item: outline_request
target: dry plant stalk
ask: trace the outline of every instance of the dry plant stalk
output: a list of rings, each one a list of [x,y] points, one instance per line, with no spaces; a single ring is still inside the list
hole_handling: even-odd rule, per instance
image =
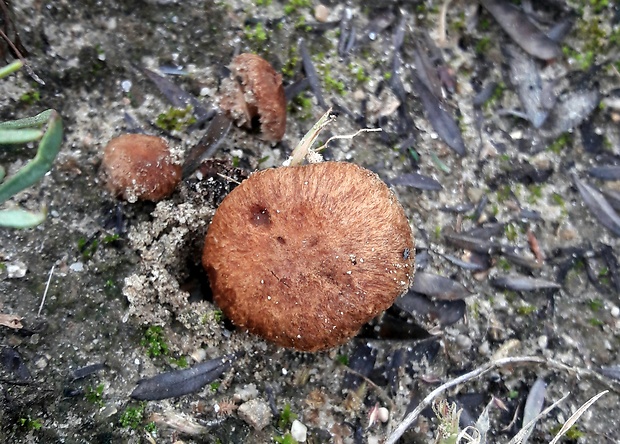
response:
[[[451,388],[479,377],[494,369],[509,365],[530,364],[541,364],[574,374],[581,377],[587,376],[596,379],[609,387],[616,392],[620,392],[616,384],[611,384],[609,380],[593,371],[568,366],[558,361],[542,357],[530,356],[517,356],[494,360],[487,363],[466,374],[460,376],[443,384],[434,390],[422,400],[414,410],[408,414],[392,433],[386,439],[385,444],[395,444],[398,440],[414,422],[425,408],[429,406],[440,394]],[[604,391],[590,400],[569,419],[566,424],[569,427],[561,429],[562,435],[577,420],[578,415],[569,426],[570,420],[579,412],[579,416],[594,402],[608,391]],[[565,399],[565,397],[556,402],[558,403]],[[553,444],[558,440],[554,440]],[[550,407],[555,407],[555,404]]]

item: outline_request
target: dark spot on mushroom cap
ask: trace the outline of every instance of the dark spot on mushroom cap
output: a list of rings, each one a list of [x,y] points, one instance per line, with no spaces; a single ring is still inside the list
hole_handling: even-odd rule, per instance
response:
[[[362,325],[390,306],[397,297],[408,289],[414,270],[414,243],[413,234],[403,210],[393,194],[375,174],[354,164],[335,162],[271,169],[253,174],[227,196],[217,210],[207,233],[202,261],[208,274],[216,303],[235,324],[280,345],[307,351],[315,351],[330,348],[345,342],[356,334]],[[266,215],[270,223],[255,223]],[[406,258],[402,253],[406,248],[411,252]]]
[[[281,74],[278,74],[266,60],[254,54],[244,53],[235,57],[230,65],[231,77],[222,81],[222,95],[220,99],[220,105],[227,115],[239,125],[248,128],[252,128],[252,124],[257,118],[260,124],[261,138],[267,141],[278,141],[282,139],[286,126],[286,101]]]
[[[126,134],[113,139],[109,142],[104,151],[102,166],[107,188],[116,196],[134,202],[138,199],[142,200],[157,201],[171,195],[181,178],[181,165],[174,163],[166,141],[160,137],[137,134]]]
[[[255,204],[250,207],[249,215],[251,222],[256,226],[269,226],[271,223],[269,210],[267,209],[265,205]]]

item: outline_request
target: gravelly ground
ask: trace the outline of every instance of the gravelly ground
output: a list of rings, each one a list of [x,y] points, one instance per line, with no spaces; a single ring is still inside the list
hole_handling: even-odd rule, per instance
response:
[[[319,69],[326,97],[357,113],[366,98],[369,111],[389,108],[396,98],[384,84],[391,71],[394,22],[372,40],[364,40],[366,28],[382,13],[405,14],[407,29],[402,54],[407,65],[420,32],[425,31],[437,42],[441,5],[430,2],[349,2],[362,43],[344,62],[337,54],[338,27],[322,32],[307,29],[301,21],[315,23],[311,7],[287,12],[278,0],[267,6],[248,1],[201,2],[127,1],[45,2],[26,0],[14,3],[14,17],[34,70],[47,84],[38,86],[23,71],[0,82],[0,119],[5,120],[32,115],[46,108],[58,109],[65,123],[65,142],[53,170],[36,186],[17,195],[15,201],[29,209],[47,204],[50,217],[38,228],[21,231],[0,228],[0,312],[23,316],[21,331],[2,327],[1,345],[17,350],[33,377],[24,385],[13,385],[15,375],[4,368],[1,378],[0,441],[7,442],[144,442],[144,425],[156,421],[155,442],[269,442],[290,429],[279,427],[277,414],[261,432],[254,431],[236,412],[218,414],[215,406],[239,405],[250,399],[274,402],[278,413],[287,405],[309,429],[309,442],[380,442],[398,424],[411,400],[418,400],[438,384],[499,356],[537,355],[585,370],[618,365],[619,306],[610,271],[598,254],[575,264],[558,292],[515,293],[490,287],[489,279],[514,271],[556,281],[561,264],[559,248],[578,247],[597,254],[605,244],[618,251],[618,239],[602,227],[583,204],[570,175],[574,171],[583,178],[589,166],[616,162],[620,150],[617,106],[600,105],[588,120],[604,139],[595,151],[578,129],[537,154],[522,148],[532,133],[529,123],[499,111],[521,107],[511,86],[484,110],[480,139],[472,99],[482,84],[506,79],[502,49],[510,41],[488,14],[467,2],[453,1],[447,15],[448,40],[442,53],[458,79],[458,90],[448,101],[456,109],[468,154],[461,159],[437,139],[412,88],[409,69],[399,72],[405,85],[419,162],[400,146],[407,136],[397,135],[397,111],[381,120],[387,136],[368,134],[331,146],[326,156],[367,166],[388,181],[414,171],[441,181],[442,191],[425,191],[399,186],[395,190],[418,234],[419,253],[430,250],[431,261],[425,270],[458,280],[474,294],[466,299],[467,313],[459,322],[441,329],[434,321],[415,319],[436,335],[440,348],[430,361],[414,356],[396,372],[393,387],[381,370],[402,350],[420,349],[430,342],[419,331],[394,334],[387,331],[392,318],[338,349],[311,355],[281,349],[233,329],[209,300],[199,263],[201,244],[211,214],[230,186],[225,180],[184,183],[170,200],[156,205],[118,203],[105,192],[99,178],[100,155],[107,141],[127,130],[126,112],[150,134],[162,134],[152,123],[171,106],[136,67],[182,66],[190,75],[168,77],[209,104],[214,100],[222,71],[236,51],[258,52],[276,67],[296,75],[297,38],[304,37]],[[618,386],[613,381],[542,366],[499,369],[452,392],[474,419],[494,394],[508,406],[508,413],[493,409],[490,442],[508,442],[521,423],[510,423],[537,376],[548,382],[547,403],[571,391],[569,399],[540,422],[529,442],[549,442],[557,429],[579,405],[603,389],[612,389],[577,423],[573,443],[617,442]],[[595,62],[603,65],[588,77],[604,97],[613,97],[620,79],[607,62],[617,57],[618,8],[601,2],[572,2],[579,18],[564,44],[573,50],[543,69],[544,78],[556,78],[565,91],[577,87],[584,56],[595,47]],[[509,224],[498,239],[527,253],[527,228],[535,235],[547,260],[542,268],[531,271],[495,257],[490,271],[474,274],[447,263],[438,253],[463,254],[446,243],[441,232],[476,226],[470,218],[439,211],[440,207],[480,201],[485,195],[490,199],[482,217]],[[233,130],[216,155],[229,161],[228,176],[280,164],[322,111],[314,101],[308,109],[297,102],[291,108],[284,142],[271,146],[239,128]],[[194,361],[245,351],[220,383],[190,396],[141,404],[128,398],[138,380]],[[376,370],[369,378],[378,385],[347,392],[342,386],[352,374],[340,363],[364,351],[376,357]],[[144,342],[146,327],[159,324],[169,351],[163,356],[150,357]],[[33,146],[1,151],[0,161],[12,174],[34,153]],[[391,409],[392,422],[367,428],[369,410],[376,402]],[[436,426],[425,419],[402,442],[432,442]],[[180,150],[194,146],[204,130],[164,134]],[[327,131],[332,134],[352,134],[360,125],[343,114]],[[106,368],[83,379],[70,381],[74,369],[105,361]],[[128,407],[143,410],[144,420],[132,428],[121,421]],[[551,174],[538,184],[521,175],[527,164]],[[541,212],[542,220],[524,221],[517,217],[517,200],[527,209]],[[41,317],[36,314],[52,265],[54,272]],[[331,1],[329,20],[338,20],[345,4]],[[263,42],[253,18],[264,20],[269,42]],[[27,104],[22,94],[37,90],[41,99]],[[467,27],[479,12],[478,26]],[[545,17],[557,18],[549,5]],[[604,186],[617,189],[617,181]]]

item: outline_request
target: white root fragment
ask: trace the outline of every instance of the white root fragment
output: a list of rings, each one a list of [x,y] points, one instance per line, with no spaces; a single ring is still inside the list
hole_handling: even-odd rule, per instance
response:
[[[371,132],[381,132],[382,128],[364,128],[359,130],[355,133],[350,135],[339,135],[330,137],[325,143],[316,149],[312,149],[312,146],[320,134],[322,130],[334,120],[335,116],[331,114],[332,108],[329,108],[325,114],[320,118],[306,134],[295,148],[290,156],[283,164],[283,166],[296,166],[301,165],[305,159],[310,163],[318,163],[324,160],[319,151],[324,150],[331,141],[342,139],[350,140],[362,133]]]

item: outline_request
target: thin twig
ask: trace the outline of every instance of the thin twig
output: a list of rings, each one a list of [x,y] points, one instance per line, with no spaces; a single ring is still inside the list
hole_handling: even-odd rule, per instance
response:
[[[472,371],[445,383],[434,390],[422,400],[414,410],[407,415],[401,423],[386,440],[386,444],[395,444],[396,442],[413,423],[424,409],[429,406],[436,397],[450,388],[480,376],[495,368],[508,364],[531,363],[543,363],[546,361],[542,358],[534,357],[511,357],[489,362],[482,366]]]
[[[519,444],[523,443],[526,436],[528,437],[538,421],[539,420],[547,415],[550,411],[554,409],[570,395],[570,391],[561,398],[545,409],[541,412],[534,418],[527,423],[522,428],[511,440],[508,444]]]
[[[343,364],[342,366],[344,370],[352,374],[361,378],[371,387],[376,391],[378,396],[389,406],[391,412],[395,412],[395,407],[394,403],[388,394],[379,386],[370,379],[364,375],[358,372]]]
[[[0,30],[0,35],[8,44],[15,53],[18,59],[22,62],[31,78],[41,85],[45,85],[45,83],[34,71],[27,62],[19,50],[16,46],[2,30]]]
[[[608,392],[608,390],[599,393],[593,397],[589,400],[583,405],[568,419],[554,438],[549,444],[556,444],[561,437],[565,434],[591,405]]]
[[[41,314],[42,309],[44,305],[48,291],[51,281],[54,269],[55,269],[55,263],[51,268],[47,282],[38,312],[37,316],[40,316]]]
[[[217,173],[217,177],[218,176],[230,182],[232,182],[238,185],[239,185],[241,184],[242,183],[236,180],[231,177],[225,175],[221,173]]]
[[[489,362],[474,370],[459,377],[447,382],[434,390],[422,400],[414,410],[405,417],[401,423],[390,435],[385,442],[385,444],[394,444],[414,422],[423,410],[430,405],[435,398],[445,391],[455,386],[479,377],[493,369],[508,365],[526,364],[530,363],[537,364],[542,364],[574,374],[578,377],[582,377],[586,376],[597,380],[607,386],[612,390],[618,392],[618,387],[603,376],[593,371],[569,366],[558,361],[534,356],[519,356],[504,358]]]
[[[440,13],[438,27],[438,46],[445,47],[447,42],[446,33],[446,18],[448,7],[452,0],[445,0],[442,6]]]
[[[340,140],[342,139],[351,140],[358,135],[362,133],[369,132],[381,132],[383,128],[364,128],[359,130],[355,133],[350,135],[338,135],[330,137],[325,143],[314,150],[314,151],[318,152],[326,148],[329,143],[334,140]]]

